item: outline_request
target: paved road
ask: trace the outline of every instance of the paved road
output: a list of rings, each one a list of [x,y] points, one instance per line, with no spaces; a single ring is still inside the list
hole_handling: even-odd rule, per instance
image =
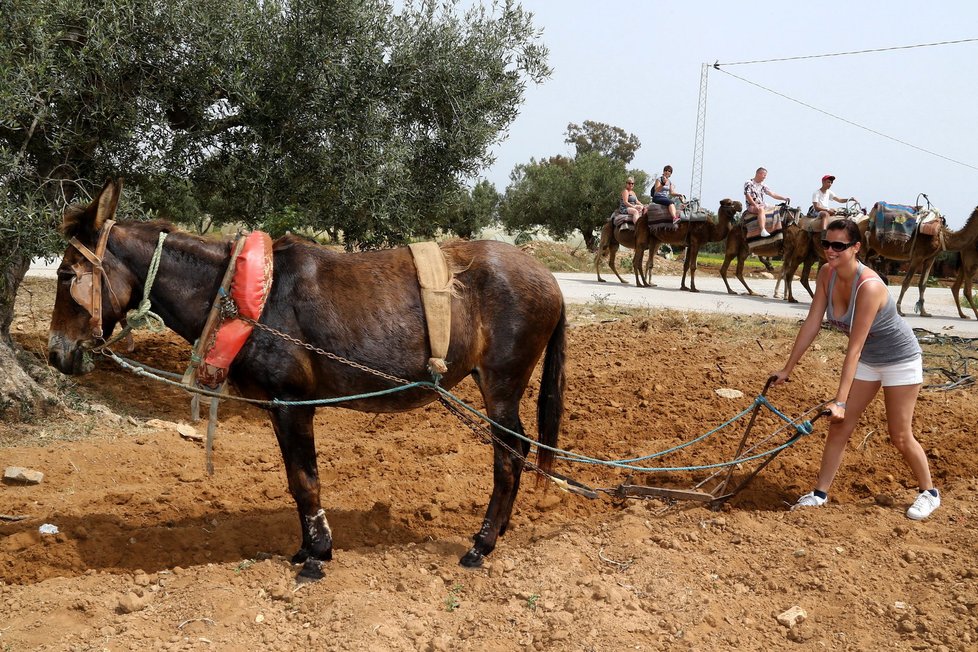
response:
[[[681,278],[677,276],[652,276],[651,281],[657,285],[652,288],[635,288],[633,275],[624,276],[631,284],[623,285],[610,273],[602,273],[607,282],[599,283],[593,273],[555,273],[567,303],[603,302],[623,306],[669,308],[677,310],[777,316],[800,319],[806,316],[810,302],[807,293],[799,283],[795,283],[795,296],[802,302],[794,305],[772,297],[776,281],[761,279],[747,279],[753,290],[767,296],[729,295],[721,278],[697,274],[698,294],[679,289]],[[918,297],[916,286],[911,286],[904,299],[903,307],[911,327],[966,337],[978,337],[978,323],[975,319],[963,320],[958,316],[950,289],[931,287],[926,290],[926,307],[932,317],[921,317],[912,313]],[[900,287],[891,285],[889,289],[894,299],[898,298]],[[731,288],[743,290],[738,280],[732,279]]]
[[[669,308],[678,310],[776,316],[803,319],[807,313],[809,303],[807,293],[799,282],[795,284],[796,295],[802,302],[794,305],[772,297],[776,281],[761,279],[748,279],[752,289],[767,296],[729,295],[721,278],[701,274],[697,275],[698,294],[680,290],[680,276],[655,275],[651,280],[658,287],[648,288],[636,288],[632,274],[622,275],[631,282],[624,286],[609,272],[602,274],[608,281],[600,284],[593,273],[554,273],[568,303],[602,302],[624,306]],[[912,327],[967,337],[978,337],[978,323],[974,319],[962,320],[957,315],[949,289],[931,287],[926,291],[927,308],[933,317],[922,317],[911,314],[919,293],[913,285],[908,291],[903,306]],[[51,264],[35,261],[29,271],[29,275],[54,277],[58,261]],[[896,298],[900,287],[889,286],[890,293]],[[740,283],[733,278],[732,287],[740,290]]]

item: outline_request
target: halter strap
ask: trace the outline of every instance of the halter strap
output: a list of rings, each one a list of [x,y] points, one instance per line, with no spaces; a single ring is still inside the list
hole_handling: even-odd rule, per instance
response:
[[[102,319],[102,300],[101,285],[102,277],[106,275],[106,285],[109,290],[110,300],[115,311],[120,313],[120,306],[103,266],[103,261],[109,234],[112,228],[117,223],[113,220],[106,220],[100,232],[99,239],[94,253],[83,244],[75,236],[68,241],[90,262],[93,268],[92,273],[91,312],[90,326],[93,337],[98,338],[103,338]],[[76,269],[76,279],[78,274]]]

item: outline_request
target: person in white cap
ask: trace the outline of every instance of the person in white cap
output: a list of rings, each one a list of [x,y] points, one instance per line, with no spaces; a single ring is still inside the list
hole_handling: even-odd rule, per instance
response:
[[[820,189],[815,191],[812,198],[812,205],[809,210],[809,217],[821,217],[820,231],[824,232],[832,218],[837,214],[836,210],[829,207],[827,202],[832,201],[845,204],[850,201],[855,201],[855,197],[842,198],[832,192],[831,188],[836,177],[832,175],[827,175],[822,176]]]
[[[767,170],[760,166],[756,171],[754,178],[747,181],[744,186],[744,191],[747,212],[757,215],[758,223],[760,227],[760,236],[765,238],[771,236],[767,230],[766,207],[764,200],[765,194],[780,201],[791,202],[788,198],[777,194],[764,184],[767,174]]]

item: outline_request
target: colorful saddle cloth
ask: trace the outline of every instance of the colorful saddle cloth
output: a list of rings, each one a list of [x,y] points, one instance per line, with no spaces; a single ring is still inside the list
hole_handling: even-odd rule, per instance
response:
[[[913,206],[892,204],[880,201],[875,204],[870,212],[871,225],[874,230],[879,241],[885,243],[907,243],[913,235],[918,225],[918,208]]]
[[[783,240],[783,228],[782,211],[780,207],[771,207],[766,210],[766,226],[769,236],[761,237],[760,233],[761,229],[756,214],[744,212],[742,223],[745,229],[748,248],[752,249]]]

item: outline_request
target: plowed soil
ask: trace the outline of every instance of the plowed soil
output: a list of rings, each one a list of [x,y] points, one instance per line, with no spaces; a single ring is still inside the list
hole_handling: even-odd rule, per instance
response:
[[[456,563],[480,524],[491,487],[491,450],[437,404],[409,413],[382,416],[324,408],[316,418],[322,499],[337,545],[323,581],[298,585],[289,559],[300,543],[299,527],[274,436],[262,410],[226,401],[221,404],[212,477],[204,471],[203,444],[178,434],[173,423],[189,423],[188,397],[180,390],[130,375],[104,360],[73,388],[75,410],[58,411],[27,424],[0,425],[0,467],[21,466],[45,473],[40,485],[0,484],[0,650],[734,650],[978,650],[978,407],[975,388],[921,393],[914,429],[928,454],[944,503],[927,522],[911,522],[903,514],[917,492],[913,478],[887,439],[881,398],[871,405],[856,432],[826,508],[790,511],[788,506],[814,482],[826,424],[777,456],[747,487],[715,511],[699,501],[575,496],[526,476],[509,530],[482,569],[465,570]],[[766,378],[787,357],[797,323],[667,312],[604,314],[597,305],[573,309],[561,447],[606,459],[634,458],[676,446],[716,428],[752,405]],[[769,402],[786,415],[811,419],[818,404],[834,395],[845,340],[824,332],[789,384],[768,392]],[[694,489],[710,471],[635,472],[560,461],[557,470],[595,488],[635,485]],[[27,279],[12,332],[23,349],[43,356],[54,281]],[[647,467],[692,467],[733,459],[748,421],[745,417],[675,454],[640,462]],[[190,347],[171,334],[139,335],[133,357],[161,369],[182,372]],[[746,442],[755,453],[770,450],[793,434],[772,412],[762,408]],[[527,430],[534,435],[535,379],[522,407]],[[465,382],[456,393],[481,409],[475,385]],[[758,464],[751,461],[733,469],[733,487]],[[777,618],[795,606],[805,614],[782,624]],[[737,389],[744,395],[726,399],[717,389]],[[40,534],[43,523],[57,526],[58,534]],[[724,469],[701,492],[725,479]]]

